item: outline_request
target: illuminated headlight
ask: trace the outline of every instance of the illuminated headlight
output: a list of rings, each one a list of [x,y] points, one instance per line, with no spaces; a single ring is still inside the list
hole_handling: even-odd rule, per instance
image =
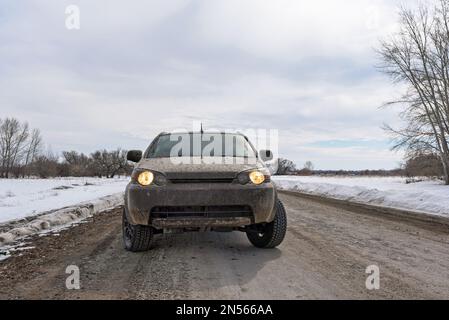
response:
[[[251,170],[245,171],[244,171],[238,174],[237,179],[237,180],[240,184],[245,185],[251,183],[255,185],[261,185],[262,183],[266,183],[271,181],[271,175],[268,169],[264,168],[259,168]]]
[[[253,184],[258,185],[262,184],[265,180],[265,174],[260,171],[252,171],[249,175],[249,177],[251,181]]]
[[[152,172],[148,171],[144,171],[140,173],[137,178],[138,183],[143,186],[148,186],[152,183],[154,179],[154,175]]]

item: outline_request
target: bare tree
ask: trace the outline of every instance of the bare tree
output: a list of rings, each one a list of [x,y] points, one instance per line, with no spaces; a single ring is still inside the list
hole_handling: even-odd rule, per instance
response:
[[[11,171],[17,167],[23,159],[25,152],[28,136],[29,138],[29,127],[27,123],[21,124],[17,119],[11,118],[7,118],[0,122],[0,159],[1,163],[0,172],[0,177],[9,179]]]
[[[296,172],[296,166],[293,161],[286,159],[282,159],[281,157],[278,161],[278,169],[276,174],[279,175],[287,175],[292,174]]]
[[[24,159],[23,167],[21,171],[22,177],[29,173],[28,170],[29,165],[34,162],[36,158],[40,155],[43,146],[43,142],[40,131],[39,129],[33,129],[28,142]]]
[[[407,159],[405,166],[405,174],[409,177],[436,177],[441,176],[443,170],[440,159],[438,155],[432,154],[419,154],[421,155],[416,155],[411,158]]]
[[[381,70],[388,75],[396,82],[406,83],[408,87],[407,92],[399,99],[386,104],[401,104],[404,108],[400,115],[406,123],[406,127],[399,129],[394,129],[385,124],[385,129],[394,135],[395,143],[394,149],[405,148],[409,156],[425,152],[438,154],[442,165],[445,182],[449,185],[449,40],[449,0],[440,0],[437,5],[430,7],[422,5],[416,10],[401,8],[400,13],[400,31],[388,39],[382,42],[378,52],[382,61]]]
[[[304,169],[311,171],[315,170],[314,169],[314,166],[312,162],[311,161],[307,161],[304,165]]]
[[[305,166],[301,169],[297,171],[297,175],[304,176],[308,176],[313,175],[314,167],[313,163],[311,161],[307,161],[304,165]]]
[[[96,175],[100,177],[104,176],[108,178],[112,178],[116,175],[121,171],[125,171],[128,166],[126,158],[126,151],[120,150],[122,149],[118,149],[114,151],[109,151],[105,150],[97,151],[91,154],[92,162],[93,169]]]
[[[49,151],[45,154],[41,154],[37,155],[33,162],[30,165],[30,172],[39,177],[43,179],[53,177],[60,176],[59,167],[58,156]]]
[[[68,164],[68,170],[67,174],[71,176],[77,176],[75,177],[84,176],[90,176],[93,174],[92,169],[92,161],[89,157],[82,153],[79,153],[75,151],[65,151],[62,153],[66,164]]]

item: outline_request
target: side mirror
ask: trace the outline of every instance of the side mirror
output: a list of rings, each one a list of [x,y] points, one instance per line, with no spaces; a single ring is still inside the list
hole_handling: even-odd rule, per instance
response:
[[[142,151],[138,150],[130,150],[132,151],[128,151],[127,156],[127,160],[133,162],[139,162],[142,158]]]
[[[271,150],[261,150],[259,153],[260,159],[264,162],[270,161],[273,160],[273,154]]]

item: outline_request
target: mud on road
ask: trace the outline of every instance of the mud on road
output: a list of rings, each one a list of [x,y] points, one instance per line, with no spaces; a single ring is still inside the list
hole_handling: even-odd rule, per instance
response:
[[[278,249],[264,250],[252,247],[243,233],[200,233],[158,235],[153,250],[142,253],[132,253],[124,251],[121,236],[121,210],[117,209],[94,216],[84,223],[55,235],[30,239],[28,245],[36,248],[23,251],[0,263],[0,299],[175,299],[179,298],[228,299],[401,299],[449,298],[449,230],[447,226],[384,216],[365,210],[348,208],[296,196],[282,194],[281,198],[287,209],[289,224],[286,239]],[[67,290],[65,284],[67,275],[65,271],[68,265],[76,265],[80,268],[81,290]],[[366,267],[376,264],[380,270],[380,290],[366,290]]]

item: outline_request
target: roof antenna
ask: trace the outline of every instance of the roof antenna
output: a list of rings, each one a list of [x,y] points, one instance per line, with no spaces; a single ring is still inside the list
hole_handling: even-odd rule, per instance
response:
[[[200,146],[201,151],[200,149],[201,156],[201,160],[203,159],[203,155],[202,144],[202,137],[204,132],[203,129],[203,125],[201,121],[201,126],[200,133],[201,135],[200,140],[200,144],[201,148]]]

